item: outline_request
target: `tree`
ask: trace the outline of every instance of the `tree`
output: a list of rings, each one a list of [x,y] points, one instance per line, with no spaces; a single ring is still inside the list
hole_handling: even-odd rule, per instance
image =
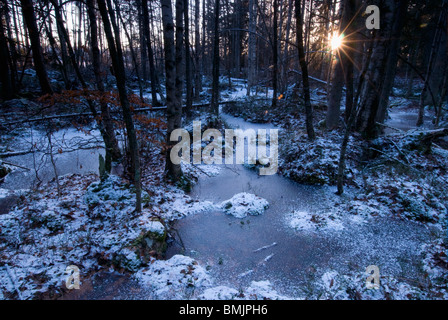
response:
[[[167,142],[166,165],[165,170],[167,177],[171,178],[176,181],[180,179],[182,175],[182,172],[180,164],[175,164],[171,161],[170,154],[174,143],[170,140],[171,134],[174,130],[181,127],[182,121],[182,108],[181,103],[178,99],[176,92],[176,72],[175,45],[175,34],[174,29],[173,14],[170,0],[161,0],[164,43],[166,83],[167,119],[167,134],[166,138]]]
[[[100,125],[103,129],[101,130],[106,149],[106,171],[110,172],[112,161],[118,162],[121,158],[121,153],[119,149],[109,108],[106,102],[102,101],[100,102],[101,116]],[[100,51],[98,45],[98,28],[97,24],[94,4],[94,0],[86,0],[87,9],[90,25],[90,39],[92,50],[92,62],[96,85],[98,90],[102,95],[105,91],[103,80],[101,76],[101,62]]]
[[[431,48],[427,71],[425,78],[424,85],[420,98],[418,119],[417,120],[417,126],[422,126],[424,122],[424,115],[425,101],[428,91],[431,95],[431,98],[434,100],[434,94],[433,90],[435,86],[431,87],[431,83],[436,82],[430,80],[433,79],[432,74],[434,71],[434,65],[437,61],[438,51],[439,53],[439,48],[443,48],[445,54],[441,54],[442,61],[446,61],[446,47],[442,43],[442,38],[446,44],[446,23],[448,11],[448,0],[443,0],[442,6],[440,11],[435,33]],[[433,101],[434,107],[436,107],[436,101]]]
[[[13,72],[10,67],[10,62],[11,62],[7,39],[3,25],[3,21],[5,6],[1,5],[0,10],[0,65],[3,71],[0,74],[0,80],[2,87],[2,97],[5,99],[9,99],[13,98],[15,93],[14,86],[14,77]]]
[[[256,30],[257,16],[255,6],[255,0],[249,0],[249,28],[248,51],[248,66],[247,95],[250,96],[251,90],[255,83],[255,79],[256,73],[255,75],[256,65]]]
[[[22,9],[22,15],[27,27],[29,36],[31,43],[31,48],[33,53],[33,57],[34,65],[37,77],[38,77],[42,92],[45,94],[52,94],[53,90],[50,84],[48,76],[44,62],[41,45],[40,41],[39,30],[37,26],[36,19],[33,7],[33,0],[20,0]]]
[[[197,101],[202,90],[202,70],[200,60],[202,49],[201,51],[200,34],[199,14],[200,8],[200,0],[195,0],[195,56],[195,75],[194,77],[195,81],[194,90],[194,97]]]
[[[391,31],[393,22],[396,17],[397,12],[394,0],[388,0],[384,2],[381,11],[381,30],[374,30],[374,45],[371,60],[368,66],[366,76],[366,80],[360,96],[359,111],[356,124],[356,130],[362,134],[367,139],[373,139],[378,133],[376,122],[379,107],[381,92],[383,88],[386,71],[386,67],[388,56],[388,49],[391,39]]]
[[[305,53],[303,39],[303,23],[301,11],[301,5],[300,0],[295,0],[295,8],[297,41],[298,53],[302,76],[304,99],[305,103],[306,123],[306,127],[308,138],[312,142],[315,138],[315,134],[313,124],[313,109],[311,104],[310,89],[308,70]]]
[[[148,0],[142,0],[143,28],[143,32],[145,40],[147,47],[147,51],[149,63],[150,73],[151,88],[152,104],[154,105],[158,105],[157,92],[157,85],[156,72],[154,62],[154,55],[151,42],[149,25],[149,21]]]
[[[273,91],[272,104],[272,108],[276,108],[277,104],[278,88],[278,23],[277,19],[278,13],[278,1],[274,0],[273,5],[273,39],[272,43],[273,55],[273,64],[272,83]]]
[[[395,78],[397,68],[398,56],[400,49],[400,42],[404,20],[407,10],[408,0],[399,0],[397,6],[396,11],[397,11],[392,28],[390,45],[388,49],[388,55],[386,63],[386,71],[380,98],[379,103],[376,121],[380,123],[384,123],[387,115],[387,110],[389,101],[389,97],[391,93]]]
[[[184,6],[185,36],[185,66],[186,88],[186,107],[187,113],[191,113],[193,94],[192,76],[191,65],[190,41],[189,28],[189,4],[188,0],[184,0],[185,2]]]
[[[216,118],[219,113],[219,60],[220,62],[219,55],[219,24],[220,4],[220,0],[215,0],[214,15],[214,21],[213,54],[212,79],[212,93],[211,102],[210,106],[211,112]]]
[[[98,6],[103,22],[104,30],[108,45],[112,62],[113,69],[117,84],[122,111],[128,137],[132,179],[136,189],[136,211],[141,212],[141,178],[139,152],[137,137],[132,116],[129,99],[126,90],[126,80],[123,56],[118,29],[115,24],[115,18],[112,14],[110,0],[107,3],[109,10],[106,6],[105,0],[97,0]],[[111,23],[114,27],[114,32],[113,34]],[[109,19],[109,14],[111,14],[111,19]]]

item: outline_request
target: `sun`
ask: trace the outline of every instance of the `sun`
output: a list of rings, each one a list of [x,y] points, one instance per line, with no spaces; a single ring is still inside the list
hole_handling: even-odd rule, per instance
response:
[[[342,44],[343,40],[343,35],[340,35],[336,32],[331,36],[330,40],[331,48],[332,50],[336,50],[340,48]]]

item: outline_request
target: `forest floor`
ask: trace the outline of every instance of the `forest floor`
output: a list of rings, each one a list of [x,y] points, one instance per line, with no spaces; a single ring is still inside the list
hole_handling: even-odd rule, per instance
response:
[[[173,224],[181,219],[215,210],[225,212],[235,207],[234,215],[262,214],[267,207],[266,200],[251,194],[239,194],[224,201],[213,201],[194,198],[190,193],[198,180],[209,180],[221,174],[217,166],[183,164],[185,179],[174,185],[163,180],[164,158],[162,148],[163,126],[155,120],[141,121],[141,125],[151,123],[152,140],[143,146],[143,211],[139,215],[134,211],[135,195],[129,180],[112,175],[101,182],[94,167],[84,172],[67,173],[41,183],[38,188],[5,187],[19,170],[29,177],[33,172],[13,165],[30,166],[30,158],[22,163],[15,157],[6,158],[2,165],[6,174],[0,194],[1,199],[15,199],[16,204],[6,206],[0,216],[0,299],[35,299],[88,297],[103,274],[115,275],[119,281],[106,282],[103,298],[191,299],[448,299],[448,268],[445,243],[448,188],[448,151],[444,140],[436,141],[428,155],[415,146],[418,131],[406,126],[383,135],[368,144],[356,134],[350,139],[347,164],[346,193],[342,196],[328,196],[325,201],[334,209],[330,213],[313,214],[302,211],[293,211],[289,217],[290,227],[298,232],[311,231],[318,234],[328,229],[338,230],[346,217],[365,225],[393,219],[409,222],[417,228],[426,229],[429,236],[416,249],[413,243],[406,250],[417,250],[419,268],[424,278],[414,282],[410,279],[382,276],[380,290],[365,289],[365,271],[343,273],[330,269],[322,270],[308,283],[313,289],[302,290],[293,296],[285,294],[268,279],[254,280],[244,287],[231,287],[214,279],[212,270],[188,255],[176,254],[168,259],[163,259],[167,243],[180,241]],[[240,102],[222,107],[223,112],[239,117],[250,123],[269,123],[280,128],[280,142],[279,175],[304,185],[322,185],[334,189],[342,133],[325,131],[321,124],[324,114],[324,94],[317,87],[313,92],[317,138],[315,142],[309,142],[304,131],[304,112],[294,103],[280,100],[277,110],[268,109],[269,102],[246,97],[243,83],[222,92],[222,98]],[[47,137],[43,127],[34,131],[2,134],[2,153],[22,150],[16,142],[23,136],[28,144],[33,134]],[[66,267],[76,265],[81,271],[81,290],[75,294],[66,288]],[[392,121],[395,111],[409,114],[408,106],[413,102],[398,96],[394,98],[391,116]],[[89,133],[88,144],[95,144],[97,133],[88,123],[77,127],[83,135]],[[62,159],[67,144],[61,144],[56,159]],[[102,151],[92,148],[89,159],[96,159]],[[56,127],[73,127],[69,122]]]

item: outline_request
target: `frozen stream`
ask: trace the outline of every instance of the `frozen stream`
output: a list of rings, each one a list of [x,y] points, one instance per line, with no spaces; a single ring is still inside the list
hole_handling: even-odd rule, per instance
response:
[[[43,185],[49,181],[55,178],[55,168],[58,176],[72,173],[85,174],[93,172],[98,174],[98,158],[99,154],[104,155],[103,145],[99,131],[95,130],[88,132],[79,131],[74,128],[65,128],[51,134],[51,149],[47,134],[38,130],[32,130],[21,135],[13,137],[10,148],[15,151],[31,151],[27,153],[4,158],[5,163],[11,163],[14,170],[5,177],[4,182],[0,185],[3,195],[0,199],[0,214],[8,212],[9,209],[14,203],[18,193],[22,190],[33,189],[40,183]],[[53,155],[53,159],[55,166],[51,163],[50,151]]]
[[[380,218],[366,223],[353,216],[348,215],[342,219],[337,227],[318,230],[304,231],[295,230],[290,224],[292,212],[331,212],[334,208],[329,207],[331,197],[336,197],[334,188],[299,185],[278,175],[268,176],[259,176],[257,172],[246,168],[241,165],[223,168],[218,176],[201,178],[191,194],[195,198],[219,203],[241,192],[252,193],[268,200],[270,207],[261,215],[239,219],[219,211],[206,212],[187,217],[176,222],[175,226],[185,246],[185,251],[178,246],[172,246],[168,252],[168,257],[180,253],[192,256],[202,265],[209,266],[210,272],[220,283],[236,288],[246,287],[251,281],[270,280],[278,291],[292,297],[298,288],[304,288],[313,275],[313,270],[335,270],[342,274],[349,272],[364,272],[368,265],[378,265],[382,275],[415,280],[421,277],[419,266],[421,259],[418,255],[421,245],[430,238],[430,232],[425,227],[411,222]],[[261,128],[260,123],[254,126],[237,118],[226,116],[225,120],[230,126],[244,128]]]
[[[291,214],[295,211],[313,213],[332,212],[331,200],[334,196],[335,188],[300,185],[278,175],[260,177],[257,172],[240,165],[222,167],[218,176],[200,178],[190,195],[195,199],[217,203],[230,198],[240,192],[252,193],[269,201],[269,208],[261,215],[239,219],[218,210],[214,210],[185,217],[174,224],[186,249],[174,243],[168,249],[167,258],[179,253],[190,256],[208,269],[216,285],[226,285],[237,289],[245,287],[252,281],[269,280],[280,294],[297,297],[312,283],[314,276],[320,277],[324,271],[335,270],[341,274],[364,272],[368,265],[378,265],[382,275],[417,282],[424,277],[420,267],[421,259],[419,253],[421,246],[432,237],[430,229],[412,222],[385,218],[371,219],[367,222],[355,216],[345,215],[335,227],[313,230],[298,230],[291,226]],[[63,298],[102,299],[151,299],[151,293],[132,279],[115,273],[105,272],[83,282],[83,289]],[[98,153],[104,151],[93,149],[57,154],[56,161],[59,174],[98,171]],[[9,176],[1,187],[10,190],[30,188],[34,182],[33,171],[19,171]],[[273,129],[273,125],[253,124],[224,114],[225,121],[233,128]],[[30,154],[12,158],[18,165],[32,168],[34,157]],[[54,177],[53,169],[47,158],[43,171],[39,171],[42,180],[48,180]],[[67,131],[63,136],[73,138],[83,134]]]

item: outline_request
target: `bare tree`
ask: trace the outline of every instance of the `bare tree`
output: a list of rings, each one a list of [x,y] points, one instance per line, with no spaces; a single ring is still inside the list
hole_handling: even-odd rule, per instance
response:
[[[36,21],[36,18],[33,7],[33,0],[20,0],[22,8],[22,14],[27,27],[29,36],[31,43],[31,47],[33,54],[33,58],[35,70],[43,93],[52,94],[53,90],[50,84],[48,76],[44,62],[40,40],[39,31]]]
[[[168,147],[166,157],[166,175],[170,178],[177,180],[182,176],[182,172],[180,164],[175,164],[171,161],[170,154],[172,148],[174,144],[170,139],[171,133],[176,129],[181,127],[182,117],[182,106],[176,95],[176,70],[175,47],[175,34],[174,29],[173,14],[170,0],[161,0],[164,43],[165,62],[166,84],[167,117],[167,143]]]
[[[136,189],[136,211],[141,212],[141,178],[139,152],[137,137],[132,116],[130,105],[126,90],[126,82],[125,71],[121,46],[118,29],[114,26],[114,31],[113,33],[111,24],[114,25],[116,20],[111,11],[110,12],[111,4],[109,0],[108,2],[109,12],[105,0],[97,0],[98,6],[102,19],[112,62],[113,69],[117,84],[123,116],[128,136],[132,178]],[[109,18],[109,14],[112,14],[111,18]]]
[[[301,11],[301,5],[300,0],[295,0],[296,34],[297,32],[297,45],[300,65],[301,69],[303,85],[304,97],[305,103],[306,123],[306,127],[308,138],[311,142],[315,139],[315,135],[313,123],[313,109],[311,104],[310,89],[308,69],[304,47],[303,38],[303,23]]]

